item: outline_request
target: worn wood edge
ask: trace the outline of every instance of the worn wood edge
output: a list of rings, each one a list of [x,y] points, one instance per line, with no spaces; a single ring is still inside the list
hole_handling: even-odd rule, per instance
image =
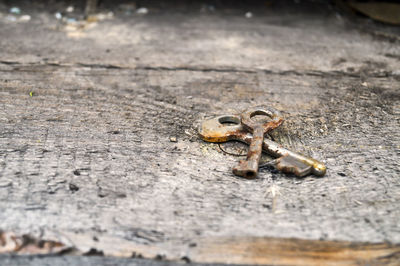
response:
[[[358,265],[368,263],[382,263],[396,265],[400,262],[400,245],[387,243],[366,243],[339,241],[329,241],[296,239],[280,238],[258,237],[234,237],[230,238],[208,239],[201,243],[198,247],[190,256],[193,261],[210,262],[217,262],[241,264],[253,264],[292,265]]]
[[[133,258],[160,259],[171,261],[187,261],[199,263],[251,264],[256,265],[361,265],[369,264],[390,265],[398,265],[400,261],[400,244],[382,243],[367,243],[343,241],[329,241],[264,237],[217,237],[203,238],[187,243],[156,243],[152,245],[142,244],[116,237],[105,235],[99,239],[95,239],[91,236],[86,234],[66,233],[59,235],[58,240],[38,239],[28,235],[16,235],[12,233],[0,232],[0,254],[27,255],[100,255],[115,257]],[[181,245],[181,249],[176,247]]]

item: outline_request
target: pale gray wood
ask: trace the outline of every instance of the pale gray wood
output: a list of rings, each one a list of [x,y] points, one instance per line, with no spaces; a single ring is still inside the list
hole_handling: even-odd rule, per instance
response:
[[[77,265],[94,266],[103,265],[112,266],[116,265],[121,266],[171,266],[178,264],[175,262],[168,262],[156,260],[150,260],[127,258],[113,258],[93,256],[88,257],[80,256],[55,256],[51,257],[35,256],[14,256],[0,255],[0,261],[1,265],[16,266],[64,266]],[[205,266],[211,264],[202,264],[192,263],[189,265],[198,266]],[[181,263],[180,265],[186,265]],[[220,265],[219,263],[214,265]]]
[[[253,19],[245,19],[243,10],[222,10],[212,13],[193,10],[189,14],[174,10],[151,9],[148,16],[115,14],[114,18],[85,26],[85,31],[61,25],[46,9],[31,4],[32,21],[28,24],[8,22],[3,8],[0,18],[0,192],[0,230],[19,234],[28,233],[39,238],[56,239],[83,252],[95,248],[107,255],[131,256],[133,251],[149,258],[160,256],[176,260],[190,253],[190,247],[202,239],[236,236],[257,236],[400,243],[399,125],[400,47],[398,42],[368,34],[331,11],[318,7],[316,11],[298,11],[297,6],[287,9],[276,8],[255,10]],[[196,134],[196,127],[202,119],[263,104],[271,105],[284,113],[286,121],[278,137],[287,146],[323,161],[329,166],[326,177],[299,179],[264,170],[258,179],[249,181],[233,176],[230,171],[239,158],[223,154],[216,144],[203,143]],[[176,137],[178,142],[171,142],[169,137]]]

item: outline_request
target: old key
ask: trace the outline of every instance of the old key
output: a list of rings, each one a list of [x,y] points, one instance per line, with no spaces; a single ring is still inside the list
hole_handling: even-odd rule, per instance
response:
[[[253,139],[251,140],[246,160],[241,160],[237,166],[233,168],[233,172],[235,175],[242,176],[246,178],[254,178],[257,176],[260,158],[261,158],[263,142],[264,142],[264,135],[278,126],[284,121],[274,110],[260,109],[251,109],[241,114],[241,125],[249,131],[253,133]],[[259,122],[252,118],[258,115],[262,115],[271,117],[273,121],[265,122]]]
[[[316,160],[286,149],[279,144],[271,140],[264,138],[262,145],[263,150],[278,159],[269,162],[268,164],[285,173],[292,173],[299,177],[303,177],[309,174],[313,174],[318,176],[322,176],[326,173],[326,168],[324,164]],[[231,140],[237,140],[251,145],[253,139],[253,135],[245,129],[244,125],[241,122],[241,117],[238,115],[225,115],[204,121],[201,126],[199,133],[203,140],[210,142],[225,142]],[[283,119],[279,117],[278,112],[270,110],[269,116],[272,113],[275,117],[270,123],[271,130],[279,126],[283,122],[275,123],[278,121]],[[254,112],[254,110],[251,110],[245,113]],[[249,178],[256,177],[254,176],[246,176]]]

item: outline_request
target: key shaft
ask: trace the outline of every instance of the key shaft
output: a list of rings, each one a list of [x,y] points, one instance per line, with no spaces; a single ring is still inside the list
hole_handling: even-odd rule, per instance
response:
[[[259,163],[261,157],[264,138],[264,129],[261,127],[256,127],[253,132],[253,136],[250,142],[249,148],[246,160],[240,160],[238,167],[233,168],[233,172],[235,175],[242,176],[248,178],[255,178],[257,175]]]
[[[277,127],[283,122],[283,118],[281,118],[275,110],[271,110],[262,108],[257,108],[255,109],[251,109],[241,114],[241,125],[249,131],[253,133],[253,137],[251,141],[246,160],[241,160],[237,166],[233,168],[233,173],[236,175],[251,179],[256,177],[258,172],[259,164],[262,152],[264,140],[264,135],[273,129]],[[255,115],[260,115],[270,117],[272,120],[268,122],[263,122],[252,119]]]

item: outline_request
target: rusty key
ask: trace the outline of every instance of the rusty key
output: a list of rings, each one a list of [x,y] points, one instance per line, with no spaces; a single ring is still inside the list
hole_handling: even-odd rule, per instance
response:
[[[236,175],[251,179],[256,177],[258,172],[260,157],[261,159],[262,150],[264,139],[264,135],[278,126],[283,122],[282,118],[278,116],[278,114],[275,110],[263,108],[254,108],[256,109],[251,109],[241,114],[241,124],[249,131],[253,133],[253,138],[250,144],[246,160],[241,160],[237,166],[233,168],[233,173]],[[272,120],[268,122],[259,122],[252,118],[258,115],[269,116]]]
[[[267,138],[264,138],[263,145],[263,151],[277,158],[274,160],[266,164],[272,166],[281,171],[287,173],[291,173],[299,177],[303,177],[309,174],[313,174],[318,176],[322,176],[326,173],[326,169],[325,165],[317,160],[308,157],[289,150],[285,148],[281,145]],[[239,115],[223,115],[204,121],[199,129],[199,133],[202,139],[208,142],[224,142],[232,140],[235,140],[250,144],[253,138],[252,134],[245,130],[241,123],[241,119]],[[276,128],[280,124],[275,124]]]

